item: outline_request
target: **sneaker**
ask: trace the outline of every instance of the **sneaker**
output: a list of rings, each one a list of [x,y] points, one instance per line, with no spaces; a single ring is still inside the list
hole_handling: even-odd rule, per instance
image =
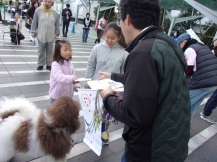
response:
[[[51,71],[51,66],[47,66],[46,69],[50,71]]]
[[[201,112],[200,115],[201,119],[205,120],[211,123],[216,123],[216,121],[211,115],[209,116],[205,116],[203,112]]]
[[[39,66],[38,65],[37,70],[43,70],[43,66]]]
[[[109,141],[108,140],[104,140],[102,137],[102,145],[109,145]]]
[[[105,131],[103,132],[102,133],[102,144],[104,145],[108,145],[109,143],[109,133]]]

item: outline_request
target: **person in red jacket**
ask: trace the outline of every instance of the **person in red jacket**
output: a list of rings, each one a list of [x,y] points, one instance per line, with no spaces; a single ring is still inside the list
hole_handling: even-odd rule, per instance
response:
[[[100,40],[103,35],[104,31],[105,28],[108,23],[104,16],[103,17],[99,19],[96,26],[97,34],[97,39],[95,40],[95,44],[98,43],[100,43]]]

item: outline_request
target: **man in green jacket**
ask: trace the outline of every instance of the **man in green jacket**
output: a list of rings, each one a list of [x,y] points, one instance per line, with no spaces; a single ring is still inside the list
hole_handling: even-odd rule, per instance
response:
[[[182,162],[186,159],[188,152],[188,143],[190,135],[190,106],[189,91],[186,82],[186,63],[183,52],[175,43],[172,39],[168,37],[158,25],[158,20],[160,16],[160,9],[158,0],[121,0],[119,5],[120,15],[119,23],[126,40],[129,45],[127,50],[129,53],[125,63],[124,74],[109,73],[101,72],[102,76],[101,79],[105,78],[109,78],[124,83],[124,97],[121,99],[114,95],[112,90],[109,86],[104,90],[100,92],[102,98],[106,109],[113,117],[125,124],[123,135],[124,140],[126,141],[125,152],[122,158],[122,162]]]

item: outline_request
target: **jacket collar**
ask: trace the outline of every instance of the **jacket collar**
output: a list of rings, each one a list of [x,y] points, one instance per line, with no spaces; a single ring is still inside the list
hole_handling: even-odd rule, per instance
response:
[[[133,41],[126,50],[126,51],[130,53],[138,43],[145,39],[150,38],[154,37],[152,36],[154,35],[158,32],[162,32],[163,31],[161,27],[159,26],[152,26],[146,29],[147,30],[141,31],[141,32]]]

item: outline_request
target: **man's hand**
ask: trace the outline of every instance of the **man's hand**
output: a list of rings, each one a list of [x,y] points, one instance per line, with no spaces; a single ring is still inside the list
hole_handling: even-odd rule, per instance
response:
[[[107,94],[112,93],[113,93],[113,89],[112,91],[111,86],[108,86],[108,87],[100,92],[100,95],[103,99]]]
[[[100,72],[98,73],[102,76],[99,78],[98,79],[98,80],[109,79],[111,79],[111,73],[104,72]]]
[[[31,32],[31,36],[34,38],[36,34],[35,32]]]

